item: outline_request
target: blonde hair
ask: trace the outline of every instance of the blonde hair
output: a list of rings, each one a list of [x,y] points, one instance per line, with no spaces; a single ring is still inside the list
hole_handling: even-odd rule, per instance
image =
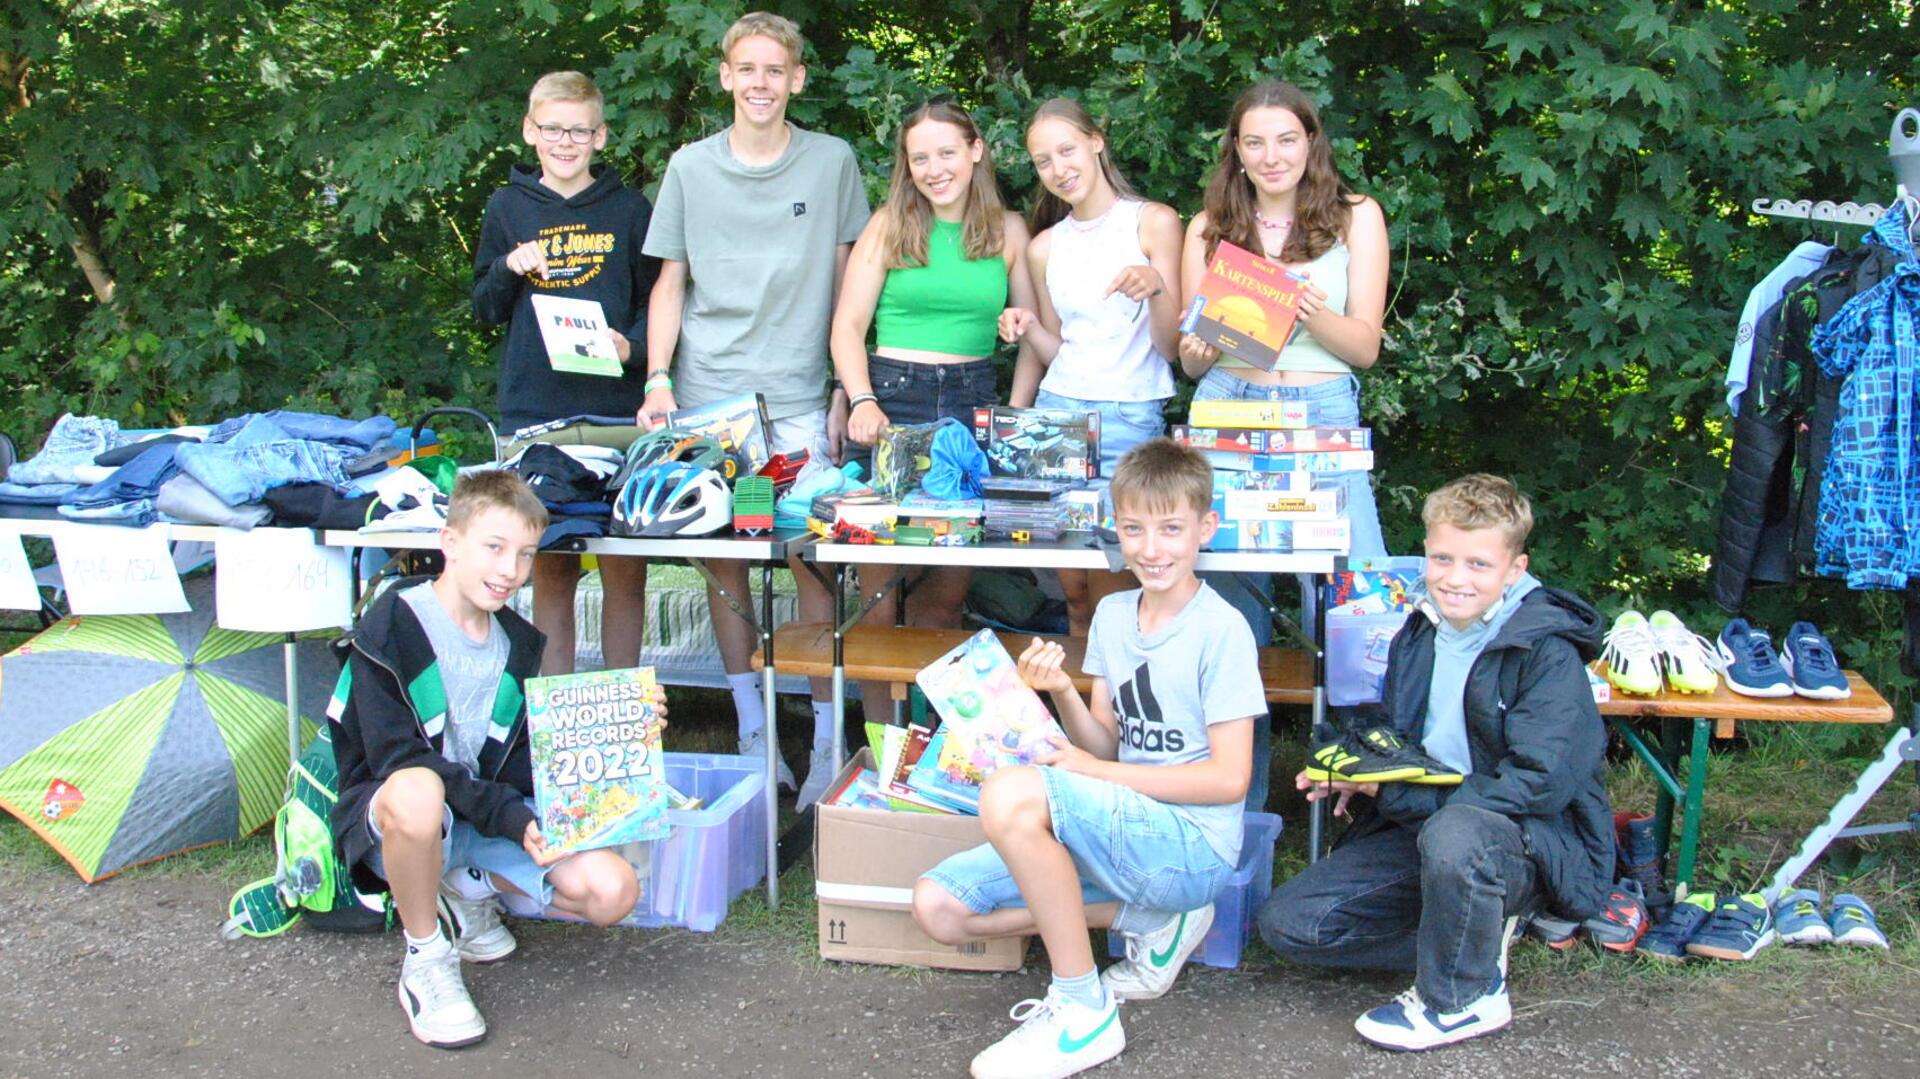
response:
[[[579,71],[554,71],[543,75],[534,84],[528,97],[527,116],[529,120],[539,105],[553,101],[587,103],[593,106],[597,116],[604,120],[604,96],[590,77]]]
[[[1071,98],[1055,97],[1040,105],[1026,128],[1028,133],[1044,119],[1058,119],[1068,124],[1089,139],[1097,137],[1102,140],[1102,147],[1097,157],[1099,168],[1118,200],[1139,199],[1139,195],[1114,165],[1111,141],[1084,106]],[[1028,218],[1032,234],[1036,235],[1057,223],[1071,213],[1071,209],[1065,201],[1053,193],[1041,182],[1036,185],[1036,193]]]
[[[938,100],[920,105],[905,117],[896,133],[894,160],[888,193],[881,208],[886,224],[881,247],[883,263],[889,269],[926,266],[928,262],[928,241],[934,214],[932,204],[913,182],[906,141],[909,132],[924,122],[946,123],[957,128],[968,144],[982,146],[981,160],[973,164],[962,219],[962,240],[965,257],[973,261],[1002,253],[1004,240],[1003,207],[992,164],[991,153],[971,115],[955,103]]]
[[[1213,502],[1213,469],[1201,452],[1165,437],[1158,437],[1142,443],[1126,454],[1115,469],[1110,488],[1110,499],[1117,515],[1124,504],[1149,512],[1173,512],[1185,507],[1203,516],[1211,510]]]
[[[1441,523],[1465,531],[1492,528],[1500,529],[1512,553],[1523,553],[1533,525],[1533,515],[1530,501],[1511,481],[1495,475],[1480,473],[1461,477],[1430,493],[1423,505],[1422,520],[1429,530]]]
[[[793,65],[800,66],[804,64],[805,43],[797,25],[785,17],[769,12],[757,11],[744,14],[729,27],[721,41],[721,59],[725,62],[736,44],[747,37],[764,36],[779,44],[786,50]]]
[[[495,508],[508,510],[537,532],[545,532],[550,517],[544,505],[520,476],[512,472],[496,469],[464,474],[458,479],[448,505],[445,527],[450,530],[463,530],[483,512]]]

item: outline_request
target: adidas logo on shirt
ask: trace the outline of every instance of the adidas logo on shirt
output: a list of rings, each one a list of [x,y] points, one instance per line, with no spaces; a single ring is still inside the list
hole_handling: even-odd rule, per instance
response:
[[[1147,753],[1180,753],[1186,748],[1184,735],[1180,730],[1168,730],[1159,704],[1153,693],[1149,666],[1143,662],[1136,670],[1132,678],[1120,685],[1113,695],[1113,706],[1118,722],[1120,743]]]

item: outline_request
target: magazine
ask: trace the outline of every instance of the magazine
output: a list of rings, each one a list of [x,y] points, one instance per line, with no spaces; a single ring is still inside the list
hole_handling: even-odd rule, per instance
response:
[[[652,697],[656,682],[654,668],[644,667],[532,678],[527,681],[528,726],[535,787],[535,810],[549,851],[562,853],[664,838],[670,831],[666,815],[670,802]]]
[[[607,335],[609,325],[602,306],[598,301],[569,298],[535,293],[530,298],[550,364],[554,370],[574,374],[620,377],[622,368],[612,341]]]
[[[1277,264],[1223,240],[1218,243],[1180,328],[1225,353],[1262,370],[1272,370],[1294,330],[1298,314],[1298,296],[1305,279]]]

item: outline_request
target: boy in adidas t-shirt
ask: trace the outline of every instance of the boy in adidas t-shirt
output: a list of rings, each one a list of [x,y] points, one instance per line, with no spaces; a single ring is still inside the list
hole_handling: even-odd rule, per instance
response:
[[[460,478],[451,498],[440,543],[446,566],[438,578],[401,580],[374,601],[356,624],[330,713],[340,793],[331,821],[341,864],[351,866],[356,885],[371,894],[390,889],[407,941],[397,994],[415,1038],[447,1049],[479,1041],[487,1029],[460,976],[460,961],[493,962],[515,951],[517,941],[498,918],[498,904],[525,916],[547,911],[605,926],[621,921],[636,905],[638,883],[631,864],[609,849],[559,855],[547,852],[532,806],[533,785],[523,685],[540,670],[542,635],[505,605],[528,577],[548,513],[536,495],[515,473],[489,470]],[[655,712],[664,718],[664,697],[656,689]]]
[[[1141,588],[1106,596],[1092,618],[1083,671],[1093,679],[1090,701],[1075,692],[1060,645],[1035,640],[1020,656],[1020,674],[1030,686],[1051,696],[1069,740],[1037,766],[1005,769],[988,778],[981,795],[981,820],[990,843],[949,858],[915,883],[914,917],[933,939],[950,944],[1038,932],[1047,950],[1054,974],[1046,996],[1015,1007],[1022,1025],[971,1061],[975,1079],[1037,1075],[1068,1076],[1112,1058],[1126,1046],[1116,1002],[1162,996],[1213,923],[1213,899],[1237,866],[1242,839],[1242,802],[1250,781],[1252,725],[1267,712],[1251,631],[1230,605],[1195,575],[1196,556],[1215,531],[1211,468],[1198,452],[1163,438],[1144,443],[1122,458],[1110,487],[1121,551]],[[1096,976],[1088,928],[1110,928],[1124,936],[1127,959]]]
[[[1257,921],[1263,939],[1284,958],[1321,966],[1415,972],[1414,987],[1356,1020],[1356,1031],[1368,1042],[1394,1050],[1422,1050],[1493,1032],[1512,1019],[1505,978],[1506,951],[1519,918],[1543,903],[1576,920],[1598,914],[1607,901],[1614,860],[1614,826],[1603,773],[1606,732],[1593,701],[1584,664],[1598,654],[1601,619],[1580,597],[1544,586],[1529,574],[1526,542],[1534,521],[1529,501],[1508,480],[1485,474],[1463,477],[1431,493],[1424,506],[1426,567],[1414,612],[1392,642],[1381,705],[1387,729],[1367,728],[1348,739],[1345,756],[1324,758],[1295,778],[1310,801],[1337,796],[1336,816],[1357,797],[1357,817],[1333,851],[1273,891]],[[1358,782],[1367,763],[1393,763],[1424,762],[1411,781]]]

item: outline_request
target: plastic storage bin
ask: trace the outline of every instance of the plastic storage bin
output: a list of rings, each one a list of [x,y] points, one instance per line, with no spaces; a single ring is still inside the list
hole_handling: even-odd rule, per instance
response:
[[[1283,828],[1281,817],[1272,814],[1248,812],[1244,816],[1244,833],[1239,866],[1215,901],[1215,922],[1191,961],[1222,968],[1238,968],[1244,948],[1252,935],[1255,916],[1271,892],[1275,844]],[[1124,953],[1123,939],[1119,933],[1109,933],[1110,954],[1117,957]]]

